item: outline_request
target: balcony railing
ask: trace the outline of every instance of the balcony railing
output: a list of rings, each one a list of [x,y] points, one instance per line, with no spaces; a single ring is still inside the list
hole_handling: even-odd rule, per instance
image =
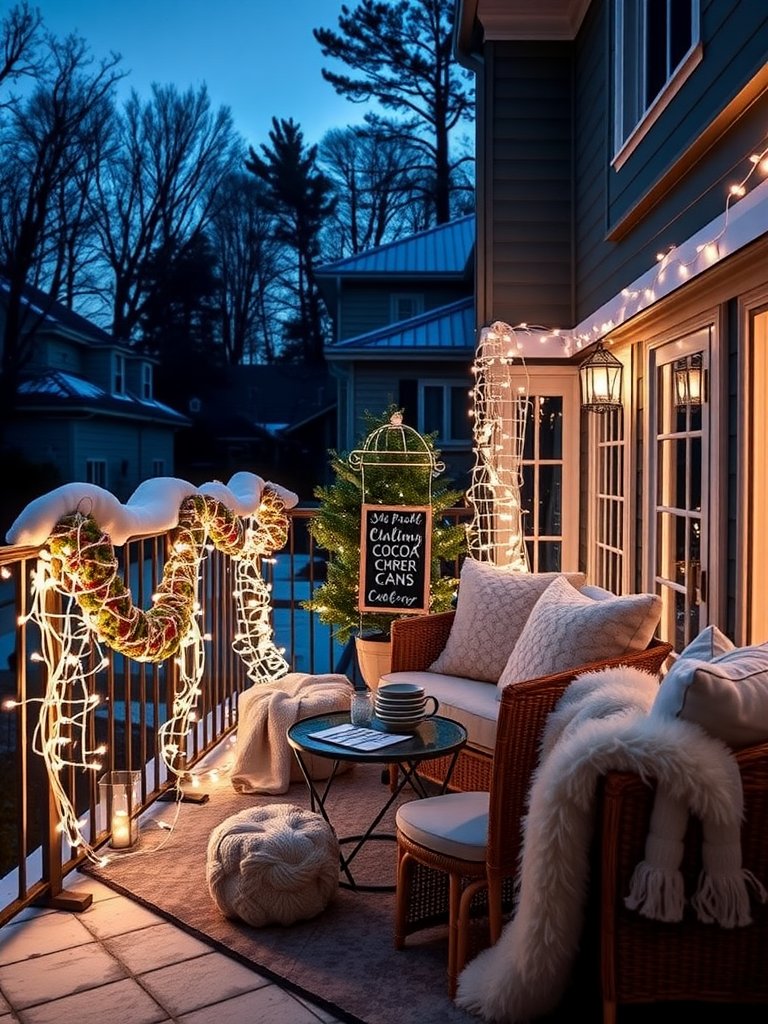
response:
[[[46,688],[46,667],[37,655],[42,640],[36,624],[28,618],[32,602],[32,579],[40,553],[36,548],[0,548],[0,757],[3,785],[0,795],[0,927],[32,903],[76,909],[79,898],[65,889],[65,876],[86,858],[86,852],[62,835],[57,808],[40,748],[39,714]],[[176,796],[176,777],[161,757],[162,727],[171,718],[179,671],[174,657],[160,663],[138,662],[104,648],[104,665],[95,667],[91,683],[100,701],[88,716],[88,747],[105,747],[99,770],[67,767],[59,773],[59,784],[77,814],[86,846],[98,850],[110,836],[99,798],[99,777],[112,770],[138,771],[140,780],[140,811],[162,797]],[[359,675],[352,644],[342,647],[316,615],[301,606],[325,580],[326,553],[315,546],[308,528],[314,509],[291,509],[288,543],[261,567],[271,590],[274,643],[283,649],[291,671],[312,673],[343,672],[355,681]],[[238,695],[252,685],[244,664],[231,647],[236,624],[232,560],[213,549],[203,561],[201,582],[203,631],[208,637],[196,719],[183,740],[182,768],[193,778],[195,765],[237,728]],[[127,542],[119,552],[120,569],[138,607],[147,607],[162,575],[166,555],[164,535]],[[453,522],[466,518],[466,509],[452,509],[446,516]],[[448,568],[458,575],[458,565]]]

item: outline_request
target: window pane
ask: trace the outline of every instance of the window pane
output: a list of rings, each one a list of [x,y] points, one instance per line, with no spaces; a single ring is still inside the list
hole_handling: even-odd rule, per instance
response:
[[[561,396],[555,397],[542,397],[538,401],[540,433],[539,444],[539,458],[546,459],[562,459],[562,440],[563,400]]]
[[[560,466],[553,466],[541,465],[539,469],[539,516],[538,533],[550,536],[560,535],[562,531],[561,519],[562,503],[562,472]]]
[[[656,570],[658,575],[664,578],[681,584],[685,584],[686,562],[686,519],[669,513],[659,513],[658,517]]]
[[[523,457],[527,462],[534,458],[535,429],[534,418],[534,410],[538,405],[538,399],[531,397],[528,403],[525,419],[525,431]]]
[[[667,0],[646,0],[646,84],[645,103],[646,109],[662,89],[668,77],[667,58]],[[681,5],[686,0],[676,0],[677,5]]]
[[[675,70],[691,47],[693,41],[692,32],[692,4],[687,0],[670,0],[669,4],[670,10],[670,72]]]
[[[535,531],[535,526],[531,512],[533,508],[534,500],[534,471],[532,466],[524,466],[522,470],[521,501],[521,505],[523,512],[524,532],[527,536],[531,534]]]
[[[427,386],[423,390],[423,429],[425,433],[437,432],[439,437],[443,435],[443,387]]]
[[[560,571],[561,567],[561,546],[560,542],[541,542],[538,546],[538,566],[537,571],[542,572],[549,572]]]
[[[690,501],[689,508],[693,511],[701,511],[702,489],[701,471],[702,453],[702,443],[700,437],[695,437],[690,439]]]
[[[686,482],[686,439],[662,440],[658,445],[658,504],[682,509],[686,508],[685,486]]]
[[[469,438],[468,414],[469,402],[468,387],[451,387],[450,422],[449,440],[463,440]]]

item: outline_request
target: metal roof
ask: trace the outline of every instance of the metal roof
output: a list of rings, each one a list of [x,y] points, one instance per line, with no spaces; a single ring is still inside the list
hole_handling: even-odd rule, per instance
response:
[[[475,216],[471,214],[411,236],[323,266],[317,269],[316,276],[385,275],[421,274],[430,275],[463,275],[472,256],[475,239]]]
[[[42,291],[30,285],[26,285],[23,292],[22,299],[25,315],[39,319],[39,325],[42,329],[66,331],[74,340],[87,341],[89,345],[107,345],[123,348],[129,343],[117,341],[104,330],[89,320],[58,302]],[[4,300],[10,290],[7,278],[0,276],[0,302]]]
[[[473,298],[469,297],[453,303],[433,309],[410,319],[391,324],[377,330],[326,346],[325,353],[328,359],[342,358],[351,354],[375,356],[397,352],[401,356],[411,355],[422,357],[432,355],[443,358],[458,355],[465,358],[474,351],[476,330]]]
[[[86,408],[104,415],[118,414],[164,421],[181,426],[188,425],[189,421],[187,417],[161,402],[151,399],[145,399],[128,392],[121,395],[110,394],[96,384],[74,375],[60,371],[45,371],[20,381],[18,388],[21,409],[33,406],[37,408]]]

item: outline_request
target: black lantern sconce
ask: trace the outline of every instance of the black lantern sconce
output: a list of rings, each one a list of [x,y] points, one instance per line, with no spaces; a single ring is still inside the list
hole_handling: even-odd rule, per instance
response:
[[[592,353],[580,364],[579,371],[581,394],[581,410],[601,413],[622,408],[622,392],[623,364],[599,343]]]
[[[698,352],[675,361],[674,370],[675,406],[679,409],[703,405],[705,385],[702,353]]]

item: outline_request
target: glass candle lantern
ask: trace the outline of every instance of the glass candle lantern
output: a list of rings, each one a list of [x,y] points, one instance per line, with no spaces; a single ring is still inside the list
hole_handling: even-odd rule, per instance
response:
[[[105,817],[106,827],[111,834],[110,847],[114,849],[129,849],[138,841],[138,822],[136,815],[140,802],[140,773],[136,771],[112,771],[105,774],[99,781],[100,797]]]

